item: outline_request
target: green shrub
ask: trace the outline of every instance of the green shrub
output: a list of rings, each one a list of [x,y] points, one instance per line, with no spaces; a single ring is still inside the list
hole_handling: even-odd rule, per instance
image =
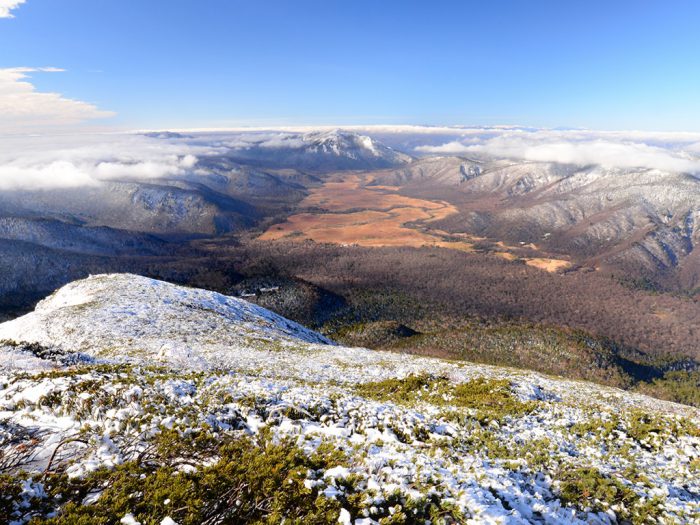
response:
[[[320,471],[347,462],[347,457],[336,448],[322,447],[314,454],[308,455],[290,442],[275,444],[264,438],[258,444],[249,438],[236,439],[221,446],[217,451],[218,460],[208,466],[182,471],[170,464],[178,454],[172,432],[162,438],[159,448],[165,464],[129,462],[112,470],[101,469],[79,480],[60,475],[49,476],[45,488],[53,502],[61,502],[58,516],[50,519],[35,518],[32,524],[91,524],[106,525],[117,524],[125,514],[130,513],[144,525],[158,524],[167,515],[182,525],[193,525],[203,523],[279,523],[285,520],[289,523],[331,523],[337,521],[341,506],[354,511],[358,509],[360,495],[353,493],[352,486],[347,486],[344,495],[336,500],[327,498],[315,490],[309,490],[303,485],[308,472]],[[182,447],[180,464],[188,464],[188,460],[199,447],[195,442]],[[82,505],[85,496],[100,492],[100,497],[91,505]],[[207,450],[211,442],[200,436],[197,440]]]
[[[564,504],[576,507],[581,510],[599,512],[613,509],[618,520],[630,522],[636,525],[646,523],[660,514],[659,500],[643,500],[630,488],[613,478],[604,475],[595,468],[574,468],[562,472],[558,479],[560,492],[559,497]]]
[[[275,442],[266,431],[255,438],[245,437],[231,438],[217,447],[213,447],[213,433],[184,438],[174,430],[162,433],[146,461],[132,461],[112,469],[102,468],[82,478],[69,478],[64,474],[49,474],[43,482],[47,497],[43,500],[32,501],[25,515],[34,515],[30,525],[119,525],[121,518],[130,513],[143,525],[158,525],[166,515],[181,525],[208,524],[322,524],[337,523],[341,509],[347,509],[353,517],[363,517],[368,498],[377,494],[368,489],[361,477],[354,475],[335,479],[334,484],[339,491],[335,498],[326,497],[318,488],[306,488],[306,478],[320,479],[328,468],[350,464],[351,458],[331,442],[324,442],[311,454],[307,454],[291,441]],[[375,503],[372,517],[380,523],[388,525],[405,525],[430,521],[436,524],[465,523],[465,517],[450,503],[434,492],[416,499],[397,492]],[[8,496],[0,502],[0,510],[12,509],[20,495],[19,482],[13,483],[13,490],[2,491]],[[97,496],[92,504],[83,504],[87,496]],[[3,481],[12,482],[0,477],[0,489],[4,489]],[[214,454],[208,463],[203,462],[208,454]],[[184,465],[192,465],[187,470],[180,469]]]
[[[491,420],[500,421],[508,417],[519,417],[532,412],[537,406],[535,402],[522,402],[514,395],[509,381],[479,378],[463,383],[452,383],[447,378],[424,375],[410,375],[401,379],[394,378],[372,383],[366,383],[358,386],[358,392],[365,397],[385,401],[407,404],[423,401],[439,406],[451,406],[475,410],[475,418],[485,423]]]
[[[8,518],[15,516],[16,504],[22,492],[21,483],[18,477],[4,474],[0,474],[0,516],[4,516]]]
[[[700,370],[692,371],[674,371],[666,372],[662,377],[654,379],[650,382],[640,383],[636,389],[642,393],[663,399],[693,406],[700,407]]]

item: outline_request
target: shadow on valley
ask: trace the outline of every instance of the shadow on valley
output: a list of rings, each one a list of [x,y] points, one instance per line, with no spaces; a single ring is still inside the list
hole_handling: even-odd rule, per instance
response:
[[[59,254],[48,248],[28,250],[26,264],[16,268],[0,300],[1,314],[5,320],[30,311],[37,301],[67,282],[95,273],[130,272],[242,297],[317,330],[344,344],[536,370],[545,373],[643,391],[653,396],[700,406],[699,335],[695,329],[700,319],[700,307],[695,299],[633,288],[613,278],[593,272],[548,273],[523,264],[484,254],[437,248],[339,246],[310,242],[267,242],[222,238],[196,243],[196,248],[184,247],[166,256],[106,257]]]
[[[553,274],[485,255],[435,248],[369,248],[275,241],[209,246],[213,254],[200,260],[178,261],[150,268],[149,276],[237,295],[322,332],[343,344],[536,370],[540,372],[643,391],[654,396],[700,406],[698,336],[693,328],[700,319],[700,306],[692,299],[632,289],[609,277],[579,272]]]

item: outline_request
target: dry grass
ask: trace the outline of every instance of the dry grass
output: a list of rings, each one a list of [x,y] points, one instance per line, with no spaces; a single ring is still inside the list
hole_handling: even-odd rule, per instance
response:
[[[531,266],[547,271],[551,273],[560,271],[568,268],[572,265],[569,261],[557,259],[543,258],[526,258],[525,263]]]
[[[512,261],[517,260],[518,258],[515,254],[505,251],[498,251],[493,253],[498,256],[507,260]]]
[[[457,213],[458,209],[449,203],[403,196],[395,193],[400,188],[395,186],[368,186],[374,179],[372,175],[352,174],[336,178],[315,189],[298,205],[303,209],[323,209],[320,213],[301,213],[290,216],[285,222],[272,226],[260,236],[260,240],[294,239],[345,245],[356,245],[369,247],[434,246],[470,252],[481,238],[462,234],[457,242],[445,240],[456,237],[440,230],[418,229],[410,225],[424,226]],[[510,260],[523,259],[526,264],[550,272],[556,272],[571,266],[568,261],[545,258],[521,258],[511,252],[519,248],[496,242],[504,250],[496,252],[497,256]],[[533,244],[527,248],[536,249]]]
[[[457,209],[448,203],[441,201],[433,201],[409,197],[387,192],[395,191],[395,187],[366,186],[371,178],[360,175],[349,175],[340,180],[327,182],[322,186],[313,190],[311,194],[300,203],[300,207],[320,207],[331,212],[339,212],[357,209],[375,209],[386,210],[401,207],[416,208],[430,210],[443,210],[438,219],[457,213]]]
[[[322,242],[368,246],[411,246],[438,245],[463,250],[471,250],[471,244],[460,242],[445,242],[442,236],[424,232],[408,227],[408,223],[437,221],[457,212],[456,208],[446,202],[418,199],[387,192],[396,188],[385,186],[365,186],[372,179],[358,175],[350,175],[339,181],[328,182],[314,191],[300,203],[300,207],[324,209],[331,213],[302,213],[291,216],[286,222],[271,227],[260,238],[264,240],[275,240],[290,236]]]

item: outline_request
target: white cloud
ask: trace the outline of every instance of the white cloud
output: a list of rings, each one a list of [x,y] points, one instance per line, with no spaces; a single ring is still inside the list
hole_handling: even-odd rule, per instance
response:
[[[252,146],[269,148],[280,147],[293,147],[298,139],[294,135],[270,133],[258,134],[216,134],[189,136],[165,133],[147,135],[132,133],[74,133],[69,134],[23,135],[19,134],[7,135],[0,140],[0,191],[49,189],[98,185],[109,181],[148,180],[207,174],[207,167],[198,161],[202,157],[227,154],[234,150]]]
[[[256,132],[252,133],[227,134],[216,144],[237,150],[252,148],[283,149],[292,149],[304,146],[304,141],[296,133],[281,132],[273,133]]]
[[[483,155],[491,157],[582,165],[592,164],[620,168],[645,168],[676,172],[700,173],[700,159],[697,155],[700,135],[693,133],[605,132],[586,130],[541,130],[511,129],[502,131],[495,136],[463,139],[458,138],[440,145],[425,145],[414,148],[419,152],[428,154]]]
[[[63,70],[56,68],[10,68],[0,70],[0,131],[11,132],[39,129],[50,127],[62,127],[74,125],[90,120],[111,117],[114,113],[98,109],[95,105],[82,101],[66,98],[60,94],[56,93],[36,91],[34,85],[26,79],[30,74],[36,72],[59,72]]]
[[[459,141],[455,140],[438,146],[419,146],[415,148],[416,151],[421,152],[435,154],[448,154],[456,155],[469,153],[471,151],[469,146]]]
[[[158,139],[134,134],[83,134],[56,136],[9,136],[0,143],[0,190],[33,190],[97,185],[109,180],[151,179],[181,176],[193,171],[198,161],[198,155],[209,155],[220,151],[207,146],[193,146],[180,141]]]
[[[12,10],[16,9],[18,7],[26,1],[24,0],[0,0],[0,18],[13,18]]]
[[[20,189],[44,189],[98,185],[111,180],[147,180],[172,177],[205,175],[210,171],[205,157],[223,155],[248,147],[295,147],[302,138],[287,132],[271,131],[248,133],[196,133],[188,135],[161,133],[148,136],[131,133],[93,134],[7,135],[0,140],[0,191]],[[669,171],[700,173],[700,134],[623,132],[600,132],[585,130],[539,130],[520,128],[460,128],[451,135],[421,135],[419,130],[403,131],[407,138],[421,137],[424,145],[415,149],[424,153],[446,155],[483,156],[587,165],[592,164],[628,168],[646,167]],[[445,142],[441,144],[425,145],[431,137]]]

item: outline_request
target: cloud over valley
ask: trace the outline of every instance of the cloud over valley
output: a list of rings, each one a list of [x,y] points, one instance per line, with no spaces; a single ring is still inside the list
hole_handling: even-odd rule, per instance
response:
[[[0,143],[0,190],[28,190],[91,186],[114,180],[136,180],[143,181],[210,174],[210,159],[227,158],[233,162],[246,162],[244,152],[254,149],[261,155],[303,147],[313,135],[305,135],[307,128],[293,129],[287,128],[175,133],[169,132],[133,133],[7,134]],[[683,133],[605,132],[582,130],[543,130],[513,127],[473,128],[439,128],[412,126],[350,127],[355,132],[370,136],[388,144],[395,149],[416,155],[457,156],[603,166],[626,169],[650,169],[674,172],[700,173],[700,134]]]

